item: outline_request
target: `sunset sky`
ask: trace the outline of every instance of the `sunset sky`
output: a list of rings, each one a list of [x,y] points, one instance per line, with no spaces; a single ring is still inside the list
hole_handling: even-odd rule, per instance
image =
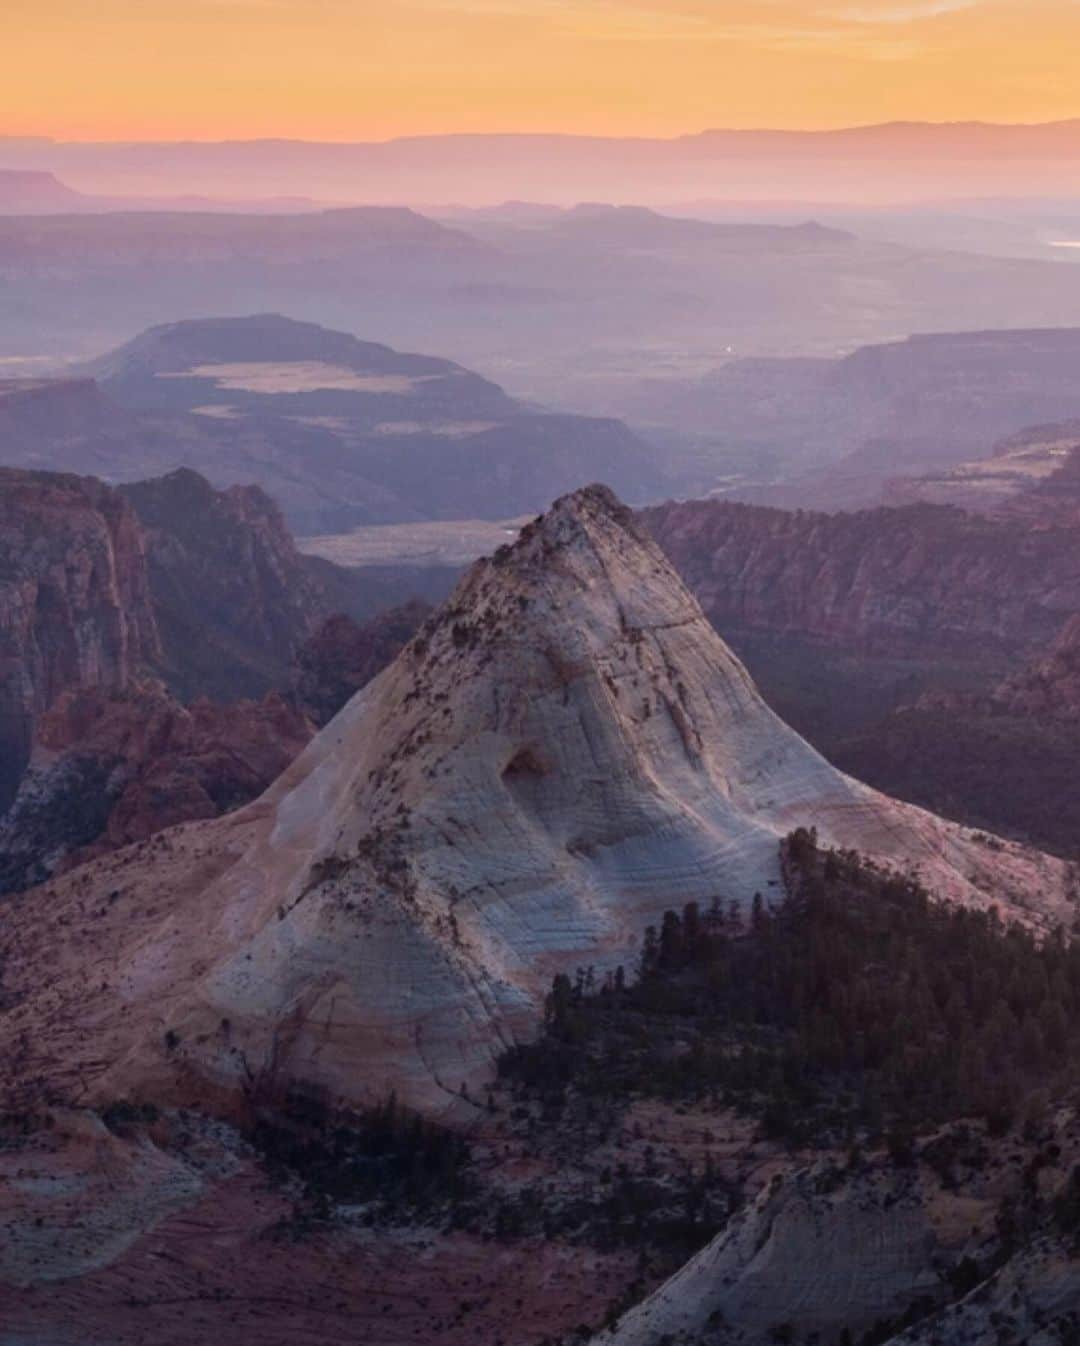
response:
[[[1080,0],[669,0],[4,0],[4,77],[0,97],[0,132],[76,138],[213,138],[279,135],[339,140],[475,130],[561,131],[669,135],[715,126],[822,127],[893,119],[1035,121],[1080,115]]]

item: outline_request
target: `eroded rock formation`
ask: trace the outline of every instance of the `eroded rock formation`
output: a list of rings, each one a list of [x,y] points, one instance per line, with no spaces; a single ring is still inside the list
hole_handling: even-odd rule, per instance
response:
[[[203,699],[184,707],[160,683],[142,680],[119,691],[85,688],[65,691],[40,719],[32,761],[8,812],[0,821],[0,892],[26,888],[87,859],[145,839],[167,827],[192,820],[214,818],[256,798],[274,781],[310,740],[315,728],[304,714],[279,694],[269,694],[261,700],[219,704]]]
[[[928,505],[833,514],[778,510],[727,503],[693,501],[645,510],[641,516],[721,632],[748,630],[796,636],[866,654],[947,654],[980,659],[1004,651],[1031,651],[1050,643],[1067,615],[1080,609],[1080,531],[1064,528],[1033,530],[1022,523],[988,520],[945,507]]]
[[[172,689],[183,699],[208,695],[222,699],[258,695],[287,684],[290,666],[301,645],[332,611],[327,589],[313,564],[299,553],[277,505],[257,486],[236,486],[220,491],[191,469],[179,469],[163,477],[118,488],[133,507],[145,531],[150,583],[163,649],[162,670]]]
[[[984,906],[994,902],[1036,924],[1071,912],[1072,872],[1060,861],[977,836],[842,777],[773,714],[658,549],[604,488],[591,488],[561,500],[514,545],[473,567],[451,600],[385,672],[354,698],[260,800],[228,818],[179,828],[80,870],[14,903],[6,961],[13,1007],[0,1024],[13,1061],[9,1102],[42,1085],[62,1095],[77,1081],[84,1100],[140,1097],[233,1107],[252,1090],[272,1093],[300,1080],[353,1104],[389,1092],[431,1113],[459,1106],[489,1078],[493,1056],[516,1030],[530,1031],[554,971],[633,960],[644,926],[670,905],[722,895],[742,900],[778,881],[777,839],[799,824],[817,823],[823,838],[899,868],[915,869],[941,898]],[[45,959],[62,974],[41,982]],[[31,1028],[49,1022],[50,1044]]]
[[[133,510],[116,492],[91,478],[0,469],[0,811],[6,806],[28,760],[36,717],[62,692],[80,686],[122,691],[138,671],[158,661],[161,648],[146,569],[144,536]]]
[[[361,625],[345,614],[336,614],[325,621],[300,650],[296,658],[295,691],[299,703],[318,725],[325,725],[348,701],[354,694],[393,661],[432,612],[431,606],[420,600],[413,600],[378,616]]]

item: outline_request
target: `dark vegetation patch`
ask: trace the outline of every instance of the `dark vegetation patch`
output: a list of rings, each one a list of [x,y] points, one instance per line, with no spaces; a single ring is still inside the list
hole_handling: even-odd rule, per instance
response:
[[[556,978],[547,1003],[543,1033],[535,1043],[514,1047],[500,1059],[500,1073],[524,1096],[536,1094],[556,1110],[572,1094],[602,1101],[635,1097],[736,1106],[760,1118],[767,1135],[794,1143],[843,1143],[860,1133],[891,1134],[901,1158],[905,1135],[960,1117],[978,1117],[1002,1133],[1039,1090],[1059,1096],[1076,1083],[1080,1058],[1080,946],[1059,933],[1041,942],[998,916],[933,902],[917,881],[878,869],[855,853],[820,850],[813,832],[798,831],[785,842],[787,894],[773,907],[756,895],[748,919],[718,903],[704,913],[693,903],[647,931],[639,968],[631,979],[620,970],[597,986],[587,975]]]
[[[368,1224],[411,1224],[423,1221],[452,1225],[454,1211],[461,1209],[475,1186],[469,1171],[470,1150],[466,1139],[399,1106],[393,1096],[382,1104],[361,1112],[334,1112],[314,1094],[292,1093],[279,1110],[265,1115],[255,1124],[250,1137],[273,1183],[300,1182],[303,1193],[296,1218],[303,1223],[328,1218],[336,1205],[366,1206],[365,1219]]]

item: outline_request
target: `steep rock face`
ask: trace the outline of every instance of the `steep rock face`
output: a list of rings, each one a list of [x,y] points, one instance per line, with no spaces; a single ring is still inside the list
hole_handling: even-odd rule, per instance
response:
[[[617,1327],[594,1338],[594,1346],[652,1346],[661,1341],[757,1346],[786,1339],[783,1326],[798,1323],[800,1333],[817,1333],[822,1341],[836,1341],[845,1329],[857,1337],[882,1320],[899,1319],[915,1300],[942,1291],[934,1254],[941,1252],[938,1233],[923,1184],[899,1173],[879,1170],[844,1182],[824,1166],[777,1177],[759,1198],[661,1288],[624,1316]],[[966,1202],[969,1225],[975,1202]]]
[[[885,1346],[992,1346],[1059,1346],[1075,1339],[1080,1308],[1080,1273],[1072,1241],[1052,1232],[1043,1232],[965,1298],[942,1313],[889,1339]]]
[[[85,868],[33,895],[34,921],[15,897],[5,964],[12,1009],[0,1022],[0,1046],[12,1051],[9,1104],[43,1087],[100,1099],[143,1095],[226,1105],[303,1081],[354,1103],[388,1093],[431,1112],[457,1106],[489,1076],[493,1055],[517,1028],[530,1030],[554,971],[631,961],[645,925],[673,904],[722,896],[744,901],[778,880],[777,839],[798,824],[816,822],[825,840],[920,874],[942,898],[984,906],[994,901],[1028,921],[1051,920],[1071,911],[1072,874],[1065,864],[1006,843],[994,843],[869,790],[835,771],[770,711],[661,553],[605,488],[590,488],[560,501],[511,547],[474,566],[449,602],[385,672],[353,699],[261,800],[227,819],[185,827]],[[41,978],[44,960],[62,975]]]
[[[1033,530],[1022,524],[971,517],[956,510],[928,505],[840,514],[789,512],[729,503],[689,502],[644,510],[642,518],[722,632],[741,629],[796,635],[866,654],[948,653],[963,658],[984,658],[988,652],[1032,650],[1049,644],[1067,614],[1080,610],[1080,532],[1069,529]]]
[[[1066,624],[1048,655],[1017,676],[1006,681],[995,693],[994,702],[1011,713],[1057,719],[1080,720],[1080,616],[1074,616]]]
[[[147,838],[169,826],[192,820],[214,818],[255,798],[292,762],[315,732],[306,716],[278,694],[269,694],[260,702],[244,701],[222,705],[203,700],[185,708],[158,683],[142,681],[115,692],[81,688],[64,692],[38,722],[35,751],[11,808],[0,821],[0,892],[25,888],[86,859]]]
[[[131,504],[146,531],[150,581],[163,647],[163,669],[172,689],[183,698],[208,694],[220,698],[256,695],[286,684],[289,666],[301,644],[330,610],[327,592],[297,549],[278,508],[260,488],[252,486],[216,491],[205,478],[186,468],[163,477],[118,488]]]
[[[1041,653],[1015,673],[979,689],[938,686],[905,701],[889,713],[834,738],[828,745],[830,761],[881,789],[970,824],[1016,838],[1066,856],[1076,856],[1080,828],[1080,800],[1075,789],[1076,762],[1080,756],[1080,616],[1071,617],[1050,649]]]
[[[6,805],[28,758],[35,718],[62,692],[72,687],[124,688],[138,669],[156,661],[161,652],[148,579],[143,535],[133,510],[114,490],[93,479],[0,469],[0,809]]]
[[[413,601],[383,613],[362,625],[344,614],[336,614],[325,621],[299,651],[296,661],[295,690],[299,703],[317,724],[324,725],[343,707],[354,694],[393,661],[432,612],[431,606],[420,600]]]

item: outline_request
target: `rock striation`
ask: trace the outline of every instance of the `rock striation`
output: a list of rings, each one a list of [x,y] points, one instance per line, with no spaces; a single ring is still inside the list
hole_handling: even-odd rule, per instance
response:
[[[641,512],[643,520],[722,632],[753,631],[800,637],[866,655],[923,655],[984,659],[990,654],[1027,653],[1049,645],[1067,616],[1080,610],[1080,532],[1065,527],[1034,529],[1020,521],[990,520],[943,506],[922,505],[834,514],[780,510],[722,502],[695,501],[665,505]]]
[[[9,1011],[0,1022],[0,1047],[10,1052],[9,1107],[42,1088],[89,1102],[128,1097],[234,1109],[302,1083],[352,1104],[396,1093],[428,1113],[459,1109],[485,1085],[496,1053],[517,1032],[531,1032],[553,973],[591,964],[603,969],[635,959],[644,927],[672,904],[721,897],[742,901],[778,882],[778,839],[797,825],[816,823],[826,843],[858,849],[883,864],[915,870],[942,899],[984,906],[994,903],[1027,922],[1051,922],[1071,911],[1073,872],[1060,861],[986,838],[885,797],[840,774],[772,713],[654,542],[605,488],[591,487],[561,499],[510,546],[472,567],[453,596],[386,670],[352,700],[261,799],[227,818],[178,828],[14,899],[4,952]]]
[[[173,691],[184,700],[206,695],[221,700],[262,695],[271,689],[285,687],[298,650],[333,609],[318,566],[299,553],[277,505],[257,486],[235,486],[219,491],[197,472],[182,468],[159,478],[117,488],[128,499],[145,532],[149,579],[162,645],[161,671]]]
[[[653,1346],[660,1341],[715,1343],[719,1346],[760,1346],[785,1339],[785,1324],[826,1342],[870,1331],[882,1321],[899,1320],[913,1302],[940,1294],[941,1280],[936,1258],[943,1252],[926,1188],[929,1184],[902,1173],[876,1170],[845,1179],[827,1162],[789,1174],[778,1174],[749,1207],[734,1217],[722,1233],[654,1293],[626,1314],[616,1327],[593,1338],[594,1346]],[[969,1217],[977,1202],[967,1202]]]
[[[139,671],[160,659],[161,645],[147,573],[144,535],[132,507],[112,489],[93,479],[0,468],[0,810],[7,805],[29,757],[35,720],[61,693],[73,688],[89,687],[122,691]]]

